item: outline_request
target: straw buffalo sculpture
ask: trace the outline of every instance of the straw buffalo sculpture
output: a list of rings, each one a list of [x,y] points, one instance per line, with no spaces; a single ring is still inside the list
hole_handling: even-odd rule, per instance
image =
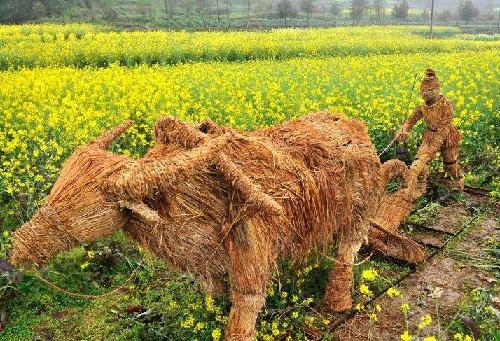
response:
[[[325,305],[335,312],[351,308],[352,266],[360,246],[367,239],[372,247],[413,263],[423,260],[423,252],[419,245],[397,234],[398,223],[384,223],[393,216],[380,211],[381,202],[391,205],[391,196],[397,195],[411,204],[411,198],[405,199],[404,188],[394,194],[385,193],[386,184],[391,178],[404,177],[408,167],[395,159],[381,165],[364,123],[326,112],[319,112],[276,126],[243,133],[207,121],[197,126],[186,124],[174,118],[160,118],[155,127],[155,145],[143,158],[136,160],[106,151],[110,144],[132,124],[128,120],[85,146],[78,148],[66,162],[57,181],[45,202],[29,221],[14,233],[11,261],[14,265],[34,264],[40,267],[58,252],[108,235],[121,228],[130,237],[178,269],[197,275],[207,292],[219,293],[224,290],[224,276],[229,277],[232,305],[225,333],[226,340],[248,340],[253,337],[256,319],[265,302],[266,286],[279,259],[287,256],[298,261],[311,251],[325,252],[330,245],[337,247],[324,298]]]

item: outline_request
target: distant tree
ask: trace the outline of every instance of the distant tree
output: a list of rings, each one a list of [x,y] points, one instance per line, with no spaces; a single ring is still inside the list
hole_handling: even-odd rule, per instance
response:
[[[205,14],[206,8],[206,0],[196,0],[196,9],[199,14],[200,14],[202,23],[205,28],[206,26]]]
[[[91,15],[91,18],[93,22],[96,18],[96,8],[98,4],[96,0],[82,0],[83,5],[88,9]]]
[[[9,16],[9,21],[15,23],[21,23],[24,21],[31,19],[31,12],[33,1],[31,0],[12,0],[14,1],[9,1],[11,9],[11,14],[7,16]]]
[[[272,4],[273,6],[272,0],[259,0],[258,3],[258,8],[260,12],[262,17],[267,16],[268,14],[272,9]]]
[[[197,5],[195,0],[183,0],[182,2],[181,0],[182,7],[186,16],[187,16],[189,22],[191,22],[192,18],[192,14],[193,10],[196,6]]]
[[[220,26],[220,19],[219,4],[219,0],[216,0],[216,9],[217,21],[217,25]]]
[[[229,27],[231,26],[230,16],[231,10],[231,1],[229,0],[225,0],[225,11],[228,28]]]
[[[33,18],[35,19],[39,19],[43,18],[47,16],[47,11],[45,5],[40,1],[34,1],[32,5],[31,12]]]
[[[150,9],[150,20],[152,21],[156,16],[156,0],[151,0]]]
[[[424,8],[421,13],[422,14],[420,14],[423,21],[427,22],[430,18],[430,13],[428,9],[426,8]]]
[[[272,11],[272,7],[273,5],[272,0],[258,0],[256,5],[257,9],[256,10],[259,14],[258,13],[258,18],[262,19],[270,17],[269,16],[269,15]]]
[[[34,19],[41,19],[50,17],[54,18],[61,17],[71,18],[76,17],[81,20],[94,20],[98,17],[105,19],[112,19],[116,17],[117,13],[115,9],[117,1],[105,0],[0,0],[0,23],[20,23]],[[152,9],[151,5],[153,0],[145,0],[137,1],[132,1],[137,4],[137,12],[145,16],[150,15]]]
[[[286,27],[287,25],[287,19],[291,18],[295,15],[294,11],[295,12],[291,3],[290,0],[280,0],[277,5],[278,16],[279,18],[284,19],[285,25]]]
[[[475,17],[479,15],[479,11],[478,8],[476,8],[471,0],[467,0],[467,1],[461,3],[458,9],[458,15],[459,19],[464,20],[466,21],[466,25]]]
[[[102,15],[105,20],[113,20],[117,18],[118,14],[118,12],[112,7],[111,3],[108,3],[103,6],[102,7],[101,11]]]
[[[338,1],[333,1],[331,4],[330,8],[330,12],[334,18],[340,15],[342,11],[342,10]]]
[[[173,19],[173,17],[175,13],[177,4],[177,0],[170,0],[170,19]]]
[[[300,3],[300,7],[302,11],[306,12],[306,25],[309,26],[309,16],[313,8],[313,6],[314,0],[301,0]]]
[[[364,13],[368,6],[368,0],[352,0],[351,5],[351,17],[353,20],[353,24],[358,24],[363,17]]]
[[[246,0],[247,16],[247,27],[251,26],[250,25],[250,0]]]
[[[10,3],[6,1],[0,1],[0,23],[9,23],[11,19],[10,10],[11,12],[11,3]]]
[[[163,3],[164,3],[165,19],[167,19],[169,14],[169,9],[168,0],[164,0]]]
[[[57,0],[42,0],[44,7],[45,5],[46,11],[46,15],[49,16],[59,16],[63,14],[63,11],[74,5],[73,1]]]
[[[173,18],[175,6],[176,5],[175,0],[163,0],[165,13],[165,19],[169,18],[172,20]]]
[[[377,20],[378,20],[378,23],[381,24],[383,23],[383,18],[385,15],[386,1],[384,0],[373,0],[372,5],[373,11]]]
[[[452,18],[453,20],[453,13],[449,10],[443,10],[443,11],[439,13],[437,17],[441,20],[445,22],[449,22]]]
[[[395,4],[393,8],[393,15],[394,17],[399,19],[402,21],[408,18],[409,6],[408,2],[406,0],[402,0],[399,4]]]

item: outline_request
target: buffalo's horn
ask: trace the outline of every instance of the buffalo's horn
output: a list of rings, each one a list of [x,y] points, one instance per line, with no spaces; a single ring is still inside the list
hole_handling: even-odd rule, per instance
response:
[[[102,149],[106,149],[122,134],[133,124],[132,120],[126,120],[120,124],[105,133],[99,137],[93,140],[90,144],[98,147]]]

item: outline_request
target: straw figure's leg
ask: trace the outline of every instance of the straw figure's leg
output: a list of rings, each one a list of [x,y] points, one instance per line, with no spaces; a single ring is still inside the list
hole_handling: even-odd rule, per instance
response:
[[[442,144],[442,139],[438,138],[428,141],[425,140],[419,148],[416,155],[415,159],[410,167],[409,175],[407,181],[408,185],[409,199],[413,201],[417,199],[425,193],[429,162],[436,158],[438,152]]]
[[[450,176],[451,180],[450,184],[453,189],[459,190],[463,190],[464,186],[462,173],[459,162],[459,145],[454,145],[448,146],[444,144],[441,149],[441,153],[443,158],[443,162],[445,174]]]
[[[268,249],[264,236],[257,236],[253,232],[250,224],[245,223],[235,227],[226,240],[226,246],[228,249],[231,265],[230,277],[231,291],[231,298],[232,304],[225,332],[225,341],[247,341],[254,340],[255,336],[255,325],[258,313],[260,312],[265,302],[265,289],[270,277],[269,268],[267,259]]]
[[[436,158],[438,152],[439,152],[444,140],[441,136],[434,136],[424,133],[423,140],[422,144],[420,146],[417,151],[414,162],[419,162],[416,160],[420,160],[420,162],[425,162],[427,165],[431,161]]]
[[[351,293],[353,277],[353,266],[355,257],[361,246],[363,241],[363,233],[354,233],[353,235],[345,236],[341,243],[337,246],[337,253],[331,270],[329,274],[327,286],[325,291],[324,302],[332,311],[339,312],[347,310],[352,307],[352,293]],[[361,223],[366,226],[366,222]],[[367,231],[364,227],[362,231]]]

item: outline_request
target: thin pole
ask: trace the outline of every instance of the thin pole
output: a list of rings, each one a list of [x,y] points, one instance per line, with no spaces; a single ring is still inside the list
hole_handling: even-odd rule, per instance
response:
[[[219,0],[216,1],[217,18],[218,25],[220,28],[220,21],[219,6]]]
[[[497,27],[497,31],[500,31],[500,9],[499,9]]]
[[[430,36],[432,36],[433,31],[433,27],[434,11],[434,0],[431,0],[431,7],[430,24]]]

